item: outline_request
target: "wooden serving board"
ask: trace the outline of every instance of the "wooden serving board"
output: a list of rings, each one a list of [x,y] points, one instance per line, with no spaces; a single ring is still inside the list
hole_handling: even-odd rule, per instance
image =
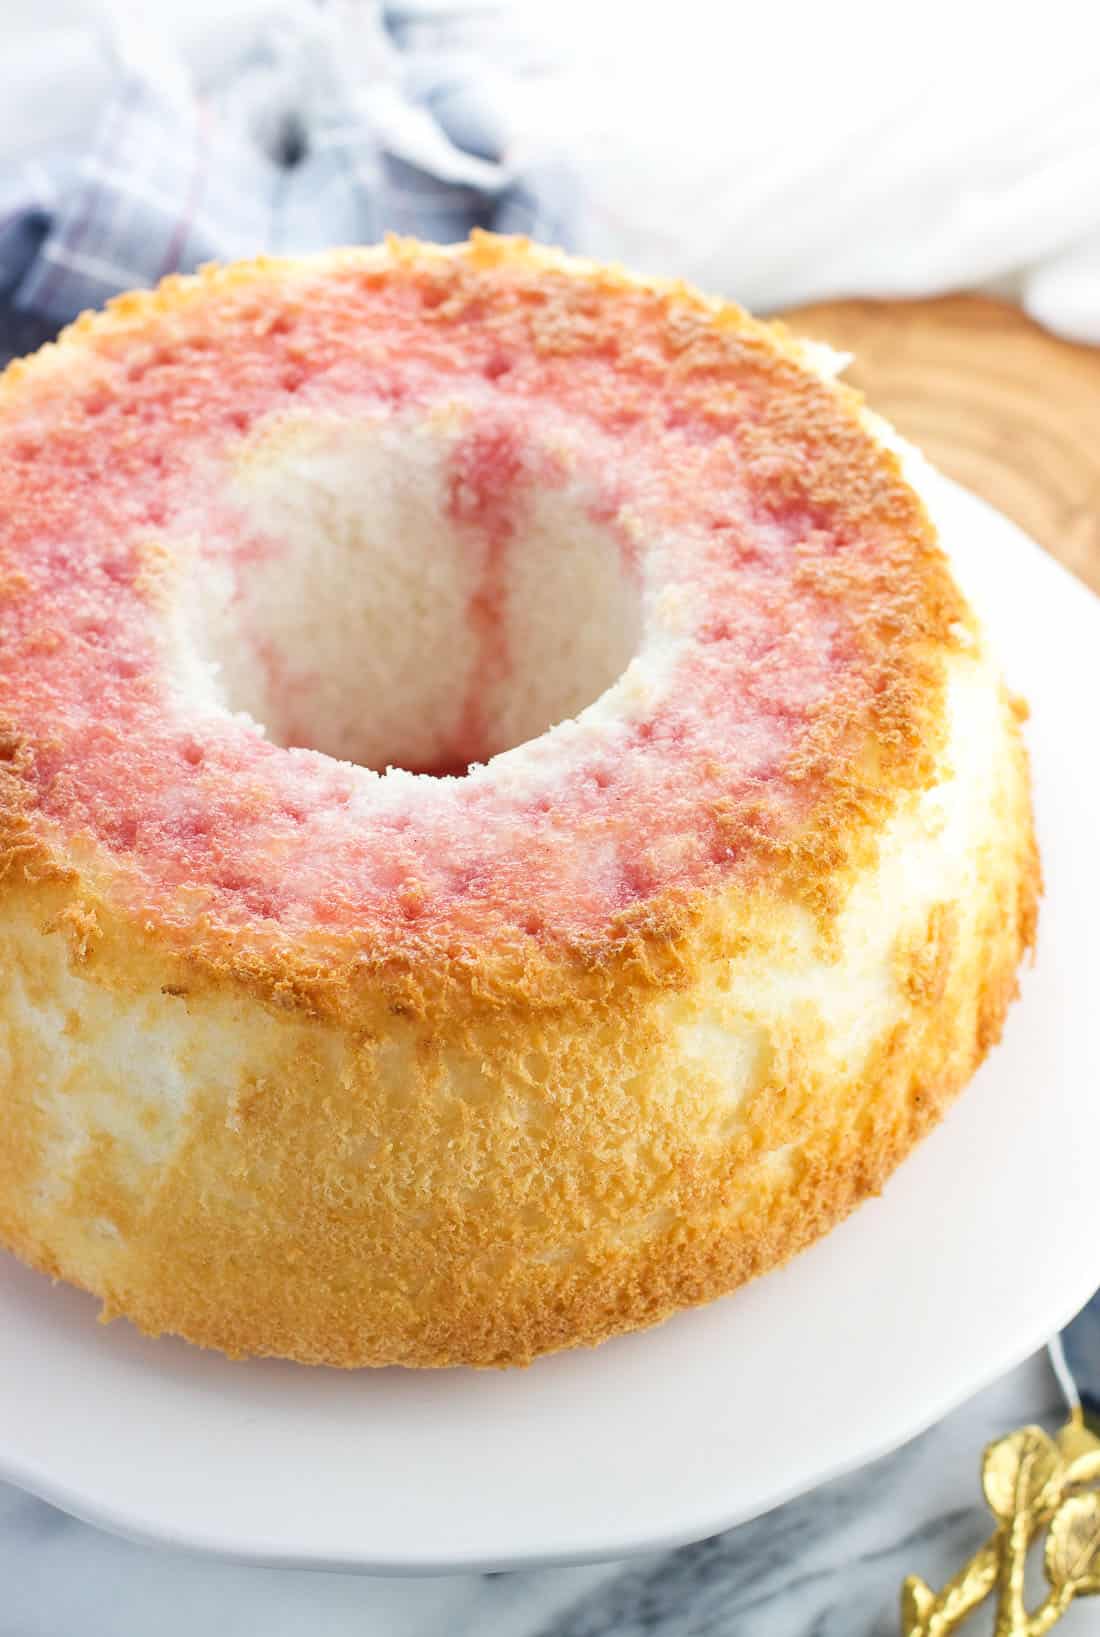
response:
[[[885,302],[854,300],[803,307],[781,314],[792,329],[856,355],[844,377],[943,471],[1002,511],[1100,593],[1100,348],[1072,344],[1051,336],[1009,303],[981,296],[959,295],[930,300]]]

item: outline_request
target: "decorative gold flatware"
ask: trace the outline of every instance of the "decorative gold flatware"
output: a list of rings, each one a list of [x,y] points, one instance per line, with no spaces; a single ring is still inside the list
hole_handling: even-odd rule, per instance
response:
[[[1075,1597],[1100,1592],[1100,1398],[1100,1292],[1049,1346],[1052,1363],[1070,1409],[1068,1421],[1052,1436],[1038,1426],[1026,1426],[988,1445],[982,1463],[982,1488],[995,1522],[991,1535],[960,1572],[937,1593],[919,1576],[908,1576],[900,1593],[902,1637],[946,1637],[989,1597],[996,1599],[995,1637],[1040,1637],[1056,1624]],[[1045,1531],[1043,1563],[1049,1589],[1039,1605],[1029,1611],[1025,1602],[1025,1567],[1028,1555]]]

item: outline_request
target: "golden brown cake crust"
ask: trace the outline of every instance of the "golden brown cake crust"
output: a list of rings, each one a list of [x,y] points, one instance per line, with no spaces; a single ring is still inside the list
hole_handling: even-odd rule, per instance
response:
[[[107,1313],[227,1351],[333,1364],[506,1365],[657,1321],[786,1261],[880,1187],[997,1040],[1035,924],[1039,880],[1020,727],[897,458],[870,435],[856,396],[814,374],[794,340],[679,286],[649,283],[485,236],[455,255],[403,243],[330,261],[376,278],[403,264],[440,285],[439,324],[486,294],[486,281],[508,270],[510,299],[541,291],[538,344],[552,355],[600,348],[608,292],[658,308],[684,359],[682,391],[720,426],[731,377],[760,400],[739,447],[752,483],[777,506],[810,506],[837,527],[874,533],[875,557],[830,553],[808,540],[799,572],[820,610],[859,608],[859,645],[839,686],[800,732],[782,776],[805,796],[793,818],[765,786],[708,796],[707,818],[733,861],[639,895],[592,924],[544,921],[540,936],[522,936],[507,903],[489,925],[440,913],[293,931],[210,904],[185,921],[159,900],[156,876],[113,856],[98,836],[43,815],[39,771],[50,727],[0,709],[0,1239],[27,1262],[97,1293]],[[76,324],[56,347],[8,371],[0,385],[0,419],[47,404],[64,366],[226,288],[299,275],[261,262],[171,282]],[[18,551],[0,546],[0,599],[26,596]],[[918,859],[922,885],[893,908],[901,858]],[[863,984],[870,998],[857,1028],[844,995]],[[30,636],[45,651],[52,633],[40,622]],[[980,773],[963,763],[980,738]]]

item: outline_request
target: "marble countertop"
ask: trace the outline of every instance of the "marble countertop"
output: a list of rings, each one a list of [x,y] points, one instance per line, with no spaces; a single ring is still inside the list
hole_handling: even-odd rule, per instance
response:
[[[980,1451],[995,1436],[1035,1419],[1053,1428],[1061,1417],[1060,1397],[1044,1355],[1031,1359],[899,1452],[722,1536],[677,1551],[615,1564],[531,1573],[398,1580],[237,1566],[135,1545],[102,1533],[11,1487],[0,1485],[0,1637],[256,1637],[605,1637],[890,1637],[898,1631],[897,1595],[902,1576],[915,1571],[937,1586],[957,1570],[988,1532],[978,1482]],[[1057,1629],[1070,1637],[1100,1634],[1099,1600],[1077,1604]]]

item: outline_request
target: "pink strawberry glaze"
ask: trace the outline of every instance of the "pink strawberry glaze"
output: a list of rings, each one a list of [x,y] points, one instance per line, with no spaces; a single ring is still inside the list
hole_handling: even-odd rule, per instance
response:
[[[480,758],[487,737],[484,716],[486,689],[508,677],[511,665],[504,619],[505,557],[517,526],[517,492],[523,472],[523,446],[506,421],[487,420],[462,439],[451,455],[447,501],[448,516],[473,540],[480,562],[476,588],[467,608],[467,618],[477,638],[478,658],[463,706],[454,749],[441,768],[465,772],[470,763]]]
[[[842,427],[857,506],[829,463],[829,431],[844,418],[825,388],[752,335],[721,332],[706,313],[642,289],[509,266],[403,260],[384,270],[351,259],[291,273],[265,269],[86,334],[57,367],[33,367],[10,390],[0,413],[0,717],[33,752],[27,776],[42,823],[67,845],[110,855],[122,895],[164,922],[184,924],[201,909],[234,927],[269,923],[281,933],[356,929],[366,943],[400,942],[403,935],[586,939],[643,900],[735,870],[751,853],[749,829],[781,835],[805,822],[822,787],[806,749],[814,732],[834,758],[861,731],[886,675],[859,639],[872,586],[880,599],[888,542],[915,528],[916,506],[862,434]],[[343,412],[426,409],[444,397],[469,400],[473,419],[453,455],[448,510],[482,566],[469,614],[479,637],[481,678],[506,674],[510,660],[499,623],[500,570],[532,471],[555,480],[541,450],[545,421],[571,426],[593,504],[644,581],[649,621],[671,618],[680,631],[666,678],[645,704],[625,707],[615,735],[547,735],[516,774],[506,757],[461,779],[379,778],[306,749],[280,750],[226,714],[202,716],[167,695],[161,639],[163,567],[181,519],[206,518],[204,549],[229,553],[240,573],[263,571],[267,550],[236,523],[217,482],[243,435],[285,407]],[[467,697],[452,761],[461,767],[482,737],[479,687]],[[847,602],[827,589],[839,560],[855,590]]]

